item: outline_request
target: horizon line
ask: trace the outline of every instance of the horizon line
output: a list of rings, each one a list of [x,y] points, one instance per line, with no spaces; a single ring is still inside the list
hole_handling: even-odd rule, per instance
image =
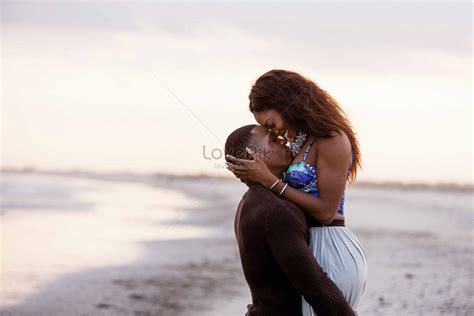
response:
[[[40,174],[69,175],[110,176],[114,176],[115,180],[118,175],[131,177],[146,176],[195,179],[204,178],[211,178],[227,180],[234,179],[232,175],[218,175],[200,172],[190,173],[174,173],[158,171],[145,171],[143,172],[127,170],[104,171],[81,168],[61,169],[51,169],[31,167],[0,167],[0,173],[36,173]],[[474,183],[465,182],[467,183],[440,181],[433,182],[423,181],[412,181],[390,180],[374,180],[369,179],[356,181],[353,185],[364,187],[391,187],[411,189],[443,189],[461,191],[474,192]],[[122,180],[128,180],[123,177]]]

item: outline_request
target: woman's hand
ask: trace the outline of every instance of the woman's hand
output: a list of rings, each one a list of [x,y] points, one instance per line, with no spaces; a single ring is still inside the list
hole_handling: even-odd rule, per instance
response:
[[[240,179],[245,182],[259,183],[268,188],[273,183],[278,179],[269,169],[265,162],[262,160],[257,152],[252,152],[251,148],[247,148],[247,152],[252,156],[253,160],[241,159],[235,157],[231,155],[226,155],[227,161],[227,167],[234,175]]]

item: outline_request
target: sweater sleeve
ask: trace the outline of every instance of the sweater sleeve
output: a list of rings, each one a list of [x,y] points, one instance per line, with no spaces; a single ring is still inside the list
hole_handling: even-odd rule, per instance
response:
[[[265,238],[276,260],[282,269],[286,274],[297,291],[303,295],[305,299],[319,316],[323,316],[336,315],[334,316],[354,315],[353,311],[341,292],[330,278],[326,274],[319,265],[308,246],[305,238],[306,230],[305,220],[303,214],[299,214],[296,210],[288,209],[282,206],[277,206],[268,213],[265,222]]]

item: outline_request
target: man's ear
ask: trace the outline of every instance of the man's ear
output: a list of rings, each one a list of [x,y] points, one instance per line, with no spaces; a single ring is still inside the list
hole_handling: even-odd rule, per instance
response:
[[[245,148],[247,149],[246,150],[249,156],[250,156],[250,160],[256,160],[254,161],[261,160],[259,156],[258,149],[254,146],[249,146]]]
[[[246,147],[246,151],[248,154],[252,156],[253,155],[257,152],[257,148],[253,145],[250,145]]]

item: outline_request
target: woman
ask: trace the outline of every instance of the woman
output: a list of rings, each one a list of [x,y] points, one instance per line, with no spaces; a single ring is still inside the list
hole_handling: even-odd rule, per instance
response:
[[[360,243],[353,233],[344,224],[344,193],[346,181],[353,182],[360,164],[360,153],[358,143],[349,121],[338,103],[315,83],[294,72],[282,70],[271,70],[257,79],[250,92],[250,110],[259,124],[268,129],[282,140],[292,152],[294,159],[281,180],[272,174],[257,154],[250,152],[254,160],[243,160],[230,156],[228,167],[239,179],[260,183],[276,194],[300,207],[308,216],[311,234],[310,247],[322,268],[340,289],[351,306],[356,311],[365,286],[367,271],[367,263],[364,251]],[[302,306],[304,316],[316,315],[304,298]]]

